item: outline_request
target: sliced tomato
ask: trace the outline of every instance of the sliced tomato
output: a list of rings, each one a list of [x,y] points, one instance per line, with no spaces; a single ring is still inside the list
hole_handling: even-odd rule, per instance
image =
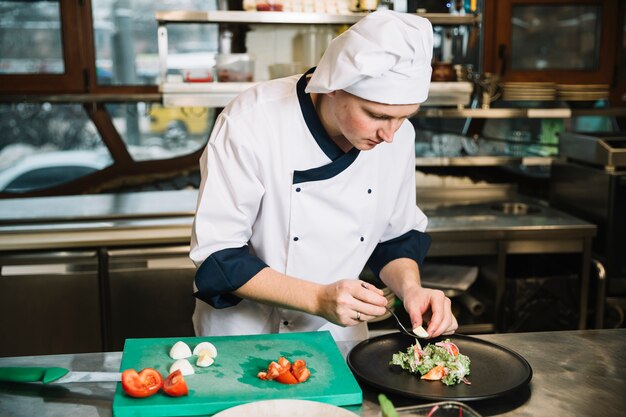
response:
[[[280,357],[278,360],[278,369],[279,375],[275,379],[279,382],[285,384],[297,384],[298,382],[297,378],[291,373],[292,365],[289,360],[284,357]]]
[[[294,376],[290,370],[286,370],[282,373],[277,377],[276,376],[276,381],[277,381],[284,384],[296,384],[300,381]]]
[[[292,363],[292,369],[295,369],[306,368],[306,362],[304,361],[305,360],[299,359]]]
[[[425,375],[421,376],[421,379],[430,380],[441,380],[445,375],[445,367],[441,365],[438,365],[433,368],[428,372]]]
[[[291,368],[291,364],[289,360],[284,357],[280,357],[278,360],[278,365],[279,365],[283,368],[288,370]]]
[[[310,376],[310,372],[306,366],[306,361],[299,359],[292,363],[284,357],[280,357],[277,362],[272,361],[268,366],[267,371],[262,371],[257,374],[257,378],[264,380],[275,380],[278,382],[285,384],[295,384],[306,381]]]
[[[124,391],[130,396],[138,398],[147,397],[156,393],[161,389],[163,382],[161,374],[156,370],[152,368],[145,368],[138,373],[136,370],[132,369],[125,370],[122,374],[121,380]]]
[[[451,342],[437,342],[435,345],[446,349],[448,353],[454,356],[458,356],[459,353],[459,349],[457,345]]]
[[[418,365],[420,365],[422,363],[422,359],[424,354],[424,352],[418,344],[415,344],[413,348],[413,354],[415,359],[415,363]]]
[[[167,395],[175,397],[181,396],[188,395],[188,387],[183,375],[179,369],[168,375],[164,382],[163,386],[163,390]]]
[[[267,379],[270,380],[277,378],[283,371],[283,368],[276,362],[271,362],[269,366],[268,365],[267,375]]]
[[[292,372],[295,377],[298,381],[299,382],[305,382],[310,376],[311,375],[309,369],[305,367],[301,368],[295,369],[292,369]]]
[[[307,380],[310,376],[310,372],[306,366],[306,362],[300,359],[295,361],[292,365],[291,371],[296,378],[299,382],[303,382]]]
[[[448,346],[449,352],[454,356],[458,356],[459,352],[458,346],[455,344],[451,342],[450,342]]]

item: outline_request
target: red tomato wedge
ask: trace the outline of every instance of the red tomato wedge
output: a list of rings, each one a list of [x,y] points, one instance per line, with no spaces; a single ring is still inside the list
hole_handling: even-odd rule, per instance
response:
[[[295,369],[306,368],[306,362],[304,361],[305,360],[299,359],[292,363],[292,369]]]
[[[181,371],[177,370],[168,375],[168,376],[165,380],[163,386],[163,390],[167,395],[175,397],[181,396],[188,395],[188,387]]]
[[[278,360],[278,366],[279,364],[282,368],[287,369],[287,370],[291,368],[291,364],[288,359],[287,359],[284,357],[280,357]]]
[[[158,371],[152,368],[145,368],[138,373],[136,370],[132,369],[125,370],[122,374],[121,380],[123,389],[129,396],[140,398],[151,396],[159,391],[163,384],[162,376]]]
[[[257,375],[258,378],[264,380],[275,380],[278,382],[285,384],[295,384],[306,381],[311,375],[310,371],[306,366],[306,362],[299,359],[292,363],[284,357],[280,357],[277,362],[273,361],[269,364],[267,370],[259,372]]]
[[[290,370],[286,369],[279,375],[279,376],[274,379],[279,382],[285,384],[295,384],[299,383],[298,379],[294,376]]]
[[[450,354],[454,356],[458,356],[459,352],[459,349],[456,344],[455,344],[451,342],[438,342],[434,345],[445,348],[448,352]]]
[[[298,381],[299,382],[305,382],[310,376],[311,375],[309,369],[305,367],[306,368],[296,369],[292,369],[292,372],[295,377]]]
[[[307,380],[310,376],[310,371],[306,366],[306,362],[303,360],[296,360],[292,365],[291,371],[295,377],[299,382],[303,382]]]
[[[430,380],[441,380],[445,375],[445,370],[444,366],[440,365],[433,367],[429,372],[428,371],[425,375],[421,376],[421,379]]]

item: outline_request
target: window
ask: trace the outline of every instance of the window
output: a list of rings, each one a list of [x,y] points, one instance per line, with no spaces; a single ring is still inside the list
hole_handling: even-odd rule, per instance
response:
[[[65,68],[64,64],[59,1],[41,1],[37,2],[9,1],[2,1],[0,5],[0,73],[10,74],[47,73],[60,74],[64,72]]]
[[[105,168],[112,164],[112,158],[102,142],[97,130],[81,105],[59,105],[47,103],[23,103],[14,105],[0,104],[0,131],[4,132],[0,139],[0,192],[20,193],[42,189],[69,182],[83,176]]]
[[[545,5],[515,5],[512,10],[511,63],[512,70],[523,70],[568,69],[583,70],[596,69],[599,65],[599,52],[601,7],[596,5],[571,5],[567,6]]]
[[[164,107],[159,104],[141,103],[125,103],[121,104],[108,104],[106,108],[112,119],[117,131],[121,136],[133,160],[140,161],[167,159],[190,154],[204,147],[211,131],[214,118],[214,109],[203,107]]]
[[[196,178],[199,155],[206,143],[214,120],[214,110],[205,107],[191,108],[162,107],[157,88],[158,60],[156,10],[200,10],[215,9],[215,0],[28,0],[0,1],[0,92],[5,100],[0,107],[0,194],[25,196],[110,191],[170,186],[168,182],[182,183],[186,176]],[[194,65],[206,68],[217,49],[217,25],[181,25],[172,28],[174,69],[193,69]],[[103,96],[114,97],[110,103]]]
[[[92,0],[93,28],[96,57],[97,81],[98,85],[152,85],[158,83],[159,68],[157,42],[157,24],[154,13],[159,10],[216,10],[216,0],[181,0],[177,1],[165,0]],[[199,66],[204,69],[212,61],[217,50],[218,29],[216,24],[174,25],[169,33],[171,48],[170,65],[177,70],[193,69]]]
[[[504,82],[551,82],[561,84],[593,84],[610,85],[614,75],[615,53],[619,37],[617,25],[618,0],[579,0],[575,2],[568,0],[500,0],[496,2],[487,2],[485,13],[485,28],[491,28],[485,35],[484,71],[499,74]]]
[[[79,49],[76,39],[79,39],[78,9],[72,0],[37,0],[27,1],[12,0],[0,2],[0,92],[22,93],[27,92],[81,92],[84,88],[84,80]]]

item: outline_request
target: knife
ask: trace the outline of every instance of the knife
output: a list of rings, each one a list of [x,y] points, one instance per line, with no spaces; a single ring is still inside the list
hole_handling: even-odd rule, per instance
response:
[[[52,383],[59,384],[77,382],[121,382],[121,372],[85,372],[69,371],[68,369],[57,367],[0,367],[0,381],[11,382],[41,382],[45,384]]]

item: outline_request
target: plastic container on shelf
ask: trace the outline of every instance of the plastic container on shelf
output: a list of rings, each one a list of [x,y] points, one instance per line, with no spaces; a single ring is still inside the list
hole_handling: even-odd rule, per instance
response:
[[[182,70],[183,78],[184,82],[192,83],[196,82],[197,83],[214,82],[214,75],[212,69],[186,69]]]
[[[254,57],[250,54],[242,53],[240,54],[220,54],[216,55],[216,66],[217,82],[253,82],[254,66]]]

